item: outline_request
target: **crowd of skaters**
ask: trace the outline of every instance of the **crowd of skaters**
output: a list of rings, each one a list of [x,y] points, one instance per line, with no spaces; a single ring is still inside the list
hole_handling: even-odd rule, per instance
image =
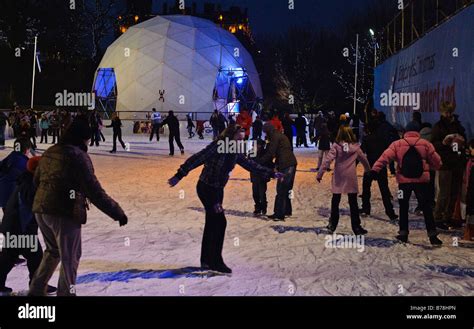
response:
[[[167,182],[174,187],[195,168],[205,165],[197,185],[198,195],[206,211],[206,217],[201,253],[201,264],[203,268],[225,273],[233,272],[223,261],[222,253],[226,224],[223,202],[224,190],[232,170],[238,164],[251,173],[252,192],[255,203],[255,216],[266,215],[268,202],[266,196],[267,184],[271,178],[278,180],[273,214],[265,217],[277,221],[283,221],[292,215],[291,195],[298,165],[293,151],[295,134],[297,147],[309,147],[309,143],[317,143],[319,150],[317,181],[321,181],[333,162],[331,214],[327,228],[331,233],[336,231],[339,220],[339,205],[343,193],[348,195],[352,228],[356,236],[369,233],[361,225],[360,216],[368,216],[371,212],[371,182],[378,181],[386,214],[393,221],[399,220],[398,240],[407,243],[409,234],[408,210],[411,193],[415,192],[419,211],[423,214],[430,242],[435,246],[443,243],[437,238],[439,230],[460,227],[460,201],[467,204],[465,238],[470,241],[474,232],[474,178],[471,172],[474,156],[474,141],[467,142],[464,129],[455,113],[455,105],[445,102],[441,106],[441,119],[433,126],[423,122],[420,113],[414,112],[412,121],[402,130],[395,129],[386,119],[384,114],[372,108],[366,111],[363,130],[359,129],[355,123],[358,119],[345,114],[336,119],[334,112],[325,115],[321,112],[309,120],[301,113],[294,121],[290,115],[272,115],[265,121],[244,108],[237,116],[226,117],[217,110],[210,119],[214,137],[212,143],[186,161]],[[22,250],[12,253],[1,251],[0,256],[0,279],[5,279],[20,254],[26,258],[30,272],[30,295],[42,295],[56,289],[47,285],[54,270],[61,262],[61,270],[58,287],[58,295],[75,295],[74,287],[81,253],[81,225],[86,223],[87,199],[123,226],[129,221],[122,208],[106,194],[94,173],[92,162],[87,153],[88,147],[100,144],[101,116],[95,110],[69,119],[69,123],[60,134],[60,142],[50,148],[40,157],[27,158],[29,150],[34,150],[32,134],[25,128],[17,131],[15,145],[21,145],[1,161],[0,205],[3,209],[2,231],[37,233],[38,226],[45,238],[46,248],[40,263],[38,254],[33,256]],[[170,151],[172,156],[174,141],[184,153],[179,137],[179,121],[171,110],[164,121],[156,110],[151,115],[152,124],[158,125],[151,132],[150,141],[165,124],[170,128]],[[244,154],[218,152],[218,142],[226,139],[238,141],[255,139],[258,148],[256,158],[250,158]],[[388,169],[394,167],[399,189],[397,196],[399,206],[399,217],[394,213],[393,200],[388,187]],[[358,183],[356,167],[360,162],[364,168],[362,208],[358,205]],[[115,115],[110,126],[122,145],[120,119]],[[32,121],[35,112],[15,111],[20,121]],[[189,138],[194,138],[192,118],[187,116]],[[72,189],[78,196],[73,201],[64,199]],[[0,293],[12,291],[0,280]],[[30,177],[25,188],[25,180],[18,177],[28,171]],[[19,212],[19,203],[29,211]],[[15,192],[29,190],[29,195]],[[16,197],[28,198],[28,203]],[[61,114],[57,112],[45,117]]]
[[[353,224],[359,223],[357,216],[371,216],[371,186],[373,181],[377,181],[381,194],[386,215],[393,221],[399,220],[400,228],[398,239],[404,242],[408,241],[408,207],[412,191],[416,196],[418,204],[414,212],[425,217],[429,237],[434,245],[442,242],[436,238],[438,230],[458,229],[465,224],[464,239],[471,241],[473,234],[474,178],[471,174],[474,140],[467,141],[465,130],[455,112],[455,105],[444,101],[440,106],[440,118],[434,125],[423,121],[421,112],[413,112],[411,121],[403,128],[396,128],[387,121],[384,113],[372,108],[367,110],[363,120],[363,126],[358,137],[352,127],[352,121],[347,114],[341,115],[338,125],[336,139],[332,137],[335,132],[326,131],[329,120],[323,119],[319,134],[316,130],[315,138],[324,142],[319,152],[321,160],[318,166],[318,178],[322,177],[332,161],[336,161],[333,179],[333,205],[329,226],[330,231],[334,231],[338,221],[338,200],[341,194],[349,194]],[[362,163],[366,170],[363,178],[362,199],[362,208],[356,211],[357,204],[354,200],[358,191],[355,178],[355,167],[358,162]],[[388,167],[395,175],[399,186],[396,198],[400,206],[399,217],[394,213],[393,198],[388,187]],[[413,168],[419,166],[418,173],[406,173],[407,168]],[[466,204],[465,220],[462,220],[461,204]],[[340,152],[342,145],[349,145],[347,152]],[[328,152],[328,140],[331,145]],[[404,160],[408,164],[403,166]]]

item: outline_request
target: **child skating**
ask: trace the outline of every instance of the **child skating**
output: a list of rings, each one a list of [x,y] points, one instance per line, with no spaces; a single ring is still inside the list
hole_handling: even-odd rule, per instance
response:
[[[320,183],[324,174],[330,166],[333,161],[335,161],[334,173],[332,179],[332,189],[331,216],[327,228],[331,234],[335,232],[339,221],[339,206],[342,194],[348,194],[350,208],[352,231],[357,235],[363,235],[368,232],[361,226],[357,199],[358,189],[358,185],[356,167],[356,161],[361,162],[366,171],[370,171],[370,166],[367,159],[361,149],[351,128],[346,126],[341,126],[338,132],[336,140],[323,163],[318,173],[317,180]]]

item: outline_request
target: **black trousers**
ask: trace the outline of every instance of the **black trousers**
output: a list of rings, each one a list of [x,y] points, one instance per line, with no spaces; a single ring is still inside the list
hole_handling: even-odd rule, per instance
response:
[[[48,143],[48,129],[42,129],[41,132],[41,136],[40,143],[43,143],[43,139],[44,139],[44,143]]]
[[[292,208],[290,192],[293,188],[296,172],[296,166],[292,166],[290,167],[279,171],[285,175],[282,180],[278,180],[277,185],[277,194],[275,199],[274,212],[277,218],[283,218],[287,215],[292,215]]]
[[[51,129],[52,133],[52,140],[53,138],[52,144],[56,144],[56,137],[58,142],[59,142],[59,129]]]
[[[424,217],[428,236],[436,236],[437,232],[434,220],[433,207],[429,197],[430,189],[429,183],[412,183],[408,184],[399,184],[399,198],[400,212],[399,216],[400,220],[400,235],[408,235],[409,233],[408,215],[409,209],[409,202],[412,192],[414,192],[418,201]]]
[[[357,193],[348,194],[348,198],[350,207],[351,225],[353,230],[361,227],[361,223],[359,213],[357,197]],[[339,212],[339,206],[341,199],[341,194],[333,194],[331,204],[331,214],[330,223],[335,229],[339,222],[340,215]]]
[[[151,128],[151,132],[149,140],[152,141],[155,134],[156,132],[156,136],[158,142],[160,139],[160,133],[159,135],[160,125],[158,124],[152,124]]]
[[[100,141],[100,131],[98,127],[91,128],[92,130],[92,132],[90,146],[93,146],[95,144],[98,148]]]
[[[389,164],[390,173],[393,175],[397,174],[396,173],[395,162],[393,161],[392,160]]]
[[[176,141],[176,143],[181,151],[182,150],[185,149],[184,148],[181,142],[179,133],[175,134],[174,134],[170,132],[169,138],[169,142],[170,154],[174,155],[174,141]]]
[[[289,135],[291,134],[285,134],[289,141],[290,141],[291,148],[293,151],[293,138],[294,138],[293,134]]]
[[[30,281],[38,268],[42,260],[43,254],[42,247],[38,239],[38,249],[34,252],[30,249],[6,248],[2,249],[0,253],[0,287],[5,287],[6,280],[8,275],[14,266],[16,261],[20,255],[26,259],[27,263],[26,262],[29,273]]]
[[[472,170],[469,176],[466,198],[466,214],[469,215],[474,215],[474,169],[470,169]]]
[[[197,187],[197,192],[198,196],[205,208],[205,223],[201,249],[201,263],[204,263],[212,267],[218,265],[223,264],[223,260],[222,253],[227,223],[224,211],[222,207],[224,192],[223,188],[216,188],[199,181]]]
[[[262,137],[262,131],[258,130],[253,129],[255,130],[253,130],[253,135],[252,139],[255,140],[261,139]]]
[[[30,139],[31,145],[33,149],[36,149],[37,148],[36,141],[36,136],[31,136]]]
[[[306,147],[308,146],[307,141],[306,132],[298,132],[297,136],[296,145],[298,147],[304,144],[305,148]]]
[[[385,213],[390,217],[395,214],[391,200],[391,194],[388,185],[388,178],[387,169],[385,166],[379,173],[377,177],[377,181],[380,191],[382,198],[383,204],[385,209]],[[370,214],[371,210],[371,205],[370,201],[371,197],[371,187],[373,179],[370,175],[366,174],[363,178],[363,184],[362,205],[362,209],[365,213]]]
[[[122,139],[122,132],[120,128],[119,130],[115,131],[114,129],[113,134],[113,151],[116,151],[116,145],[117,137],[124,150],[125,148],[125,144]]]
[[[267,208],[267,200],[266,196],[267,188],[267,179],[255,178],[252,182],[253,200],[254,198],[255,206],[256,210],[266,210]]]

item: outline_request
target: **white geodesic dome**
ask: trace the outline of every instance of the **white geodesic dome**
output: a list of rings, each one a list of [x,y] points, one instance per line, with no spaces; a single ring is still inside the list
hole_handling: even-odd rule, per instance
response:
[[[165,112],[171,110],[178,112],[212,112],[215,108],[214,98],[217,76],[224,70],[235,70],[246,73],[255,96],[261,98],[262,94],[259,76],[251,56],[234,35],[210,21],[192,16],[172,15],[174,16],[158,16],[130,28],[111,45],[107,49],[98,69],[114,69],[116,85],[116,111],[124,112],[121,117],[132,118],[137,116],[126,112],[149,111],[153,108]],[[99,95],[98,78],[97,72],[93,88]],[[160,96],[160,91],[164,91],[164,103]]]

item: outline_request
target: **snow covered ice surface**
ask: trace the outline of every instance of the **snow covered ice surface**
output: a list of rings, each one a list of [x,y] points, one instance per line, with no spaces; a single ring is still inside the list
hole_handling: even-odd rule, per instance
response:
[[[299,163],[294,190],[293,217],[285,222],[277,223],[252,217],[253,204],[249,174],[240,167],[236,167],[226,188],[224,202],[228,223],[223,255],[226,262],[233,270],[232,276],[223,276],[199,271],[200,245],[204,222],[204,212],[195,190],[200,168],[194,171],[172,190],[166,183],[189,155],[203,148],[209,141],[189,140],[183,135],[186,156],[168,157],[168,142],[166,137],[159,143],[149,143],[146,136],[124,137],[131,147],[130,152],[120,151],[115,155],[108,154],[112,144],[108,141],[98,148],[89,148],[97,175],[106,191],[119,202],[129,217],[129,224],[123,228],[92,206],[82,233],[83,247],[76,288],[78,295],[101,296],[288,296],[394,296],[399,295],[448,296],[474,295],[474,250],[472,245],[464,244],[453,246],[453,239],[462,233],[450,232],[439,235],[444,244],[442,248],[432,248],[429,243],[422,218],[411,215],[410,244],[404,245],[393,242],[399,227],[390,223],[384,214],[378,187],[374,183],[372,217],[362,219],[363,225],[368,231],[363,252],[353,249],[330,249],[325,246],[331,194],[330,189],[330,172],[319,186],[315,179],[316,149],[295,149]],[[15,290],[27,289],[28,275],[25,265],[14,267],[6,283]],[[341,219],[337,234],[351,234],[347,198],[343,197],[341,205]],[[269,213],[272,213],[276,182],[272,181],[268,187]],[[390,178],[391,192],[396,195],[395,178]],[[57,284],[59,267],[50,284]],[[8,149],[0,152],[1,159],[9,153]],[[360,181],[362,173],[359,167]]]

